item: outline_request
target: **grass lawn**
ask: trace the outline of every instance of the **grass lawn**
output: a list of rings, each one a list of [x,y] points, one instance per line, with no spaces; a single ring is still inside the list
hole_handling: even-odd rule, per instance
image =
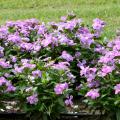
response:
[[[118,28],[120,28],[120,0],[0,0],[0,24],[2,24],[6,21],[11,20],[25,19],[32,18],[36,18],[46,22],[49,21],[58,21],[60,17],[60,16],[65,15],[69,12],[72,11],[77,15],[77,17],[83,18],[84,21],[88,23],[91,23],[93,19],[97,17],[102,19],[107,22],[107,26],[105,30],[105,35],[106,33],[107,37],[111,38],[115,36],[115,30]]]

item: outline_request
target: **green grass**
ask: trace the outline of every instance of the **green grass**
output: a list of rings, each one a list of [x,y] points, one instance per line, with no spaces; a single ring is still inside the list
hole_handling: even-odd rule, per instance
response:
[[[96,18],[100,18],[107,22],[107,26],[105,30],[105,35],[110,38],[114,37],[115,36],[115,32],[117,28],[120,28],[120,0],[0,0],[0,24],[3,24],[5,21],[22,19],[35,18],[39,19],[39,20],[47,22],[50,21],[58,21],[60,17],[60,16],[65,15],[69,12],[73,11],[77,16],[78,17],[83,19],[88,24],[92,22],[92,19]]]

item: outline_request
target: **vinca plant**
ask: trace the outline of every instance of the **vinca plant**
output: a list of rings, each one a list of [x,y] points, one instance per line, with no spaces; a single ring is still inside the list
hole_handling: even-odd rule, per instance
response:
[[[104,50],[103,54],[99,57],[98,62],[95,67],[84,66],[83,65],[84,69],[80,70],[80,74],[85,78],[86,78],[86,82],[84,82],[80,85],[82,86],[80,91],[86,98],[85,102],[87,102],[89,106],[100,108],[111,111],[119,109],[120,99],[120,95],[119,97],[120,91],[120,82],[119,78],[120,74],[119,68],[120,70],[120,39],[118,36],[117,38],[111,41],[108,41]]]
[[[72,107],[74,97],[80,95],[91,98],[93,100],[101,98],[100,92],[105,93],[106,85],[109,79],[112,83],[113,76],[109,73],[113,73],[116,78],[119,73],[119,71],[112,72],[119,67],[119,58],[117,55],[112,58],[110,56],[115,52],[113,46],[118,45],[119,41],[117,40],[109,45],[109,49],[105,47],[106,43],[106,40],[102,33],[105,26],[105,22],[97,18],[93,20],[93,22],[91,26],[86,25],[82,20],[78,18],[72,13],[65,16],[63,16],[59,22],[51,22],[47,23],[41,22],[35,19],[22,20],[16,21],[10,21],[0,27],[0,83],[1,95],[0,102],[11,99],[19,101],[18,104],[20,110],[31,113],[40,113],[45,120],[47,115],[52,120],[59,116],[59,113],[64,111],[67,106]],[[113,89],[108,83],[109,89],[108,88],[109,96],[112,91],[116,91],[114,95],[116,99],[119,92],[119,82],[113,82]],[[107,98],[108,93],[103,94],[103,98]],[[1,105],[1,109],[6,107]],[[120,102],[117,100],[116,105]],[[117,50],[120,49],[116,47]],[[117,67],[115,66],[117,63]]]

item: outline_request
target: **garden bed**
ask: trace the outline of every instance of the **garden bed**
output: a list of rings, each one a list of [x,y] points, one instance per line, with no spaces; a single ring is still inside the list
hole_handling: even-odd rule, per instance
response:
[[[61,17],[61,21],[57,23],[51,22],[46,24],[42,23],[38,20],[34,19],[12,22],[11,21],[0,27],[0,71],[1,69],[0,78],[0,86],[1,96],[0,103],[1,118],[15,120],[13,119],[43,120],[47,120],[47,117],[50,116],[50,120],[55,120],[60,116],[60,120],[72,120],[76,119],[87,120],[104,120],[103,118],[105,115],[105,110],[111,111],[109,114],[113,113],[114,110],[118,119],[120,111],[119,109],[120,99],[120,79],[120,39],[119,37],[114,40],[109,42],[106,37],[102,36],[103,28],[105,27],[106,23],[98,18],[94,19],[91,26],[85,25],[81,19],[77,19],[73,13],[71,13],[66,16]],[[76,96],[81,96],[76,100]],[[27,115],[30,118],[26,118]]]
[[[9,112],[11,113],[5,112],[0,112],[0,120],[28,120],[30,119],[26,118],[26,114],[25,113],[15,112]]]
[[[64,113],[62,113],[59,120],[105,120],[104,117],[106,116],[100,115],[95,115],[83,113],[74,114],[66,113],[62,114]],[[24,113],[20,113],[16,112],[12,113],[2,112],[0,114],[0,120],[30,120],[30,118],[26,117],[26,114]]]
[[[74,104],[73,108],[69,108],[68,106],[67,111],[68,112],[62,113],[60,115],[60,119],[57,120],[106,120],[105,117],[103,110],[102,112],[98,110],[90,110],[86,105],[82,103],[82,99],[79,99],[79,102],[78,100],[74,100]],[[15,107],[16,103],[15,101],[9,101],[5,102],[4,100],[4,104],[6,105],[6,108],[14,108],[11,110],[7,109],[2,111],[4,111],[3,113],[1,110],[0,115],[0,120],[22,120],[20,119],[25,120],[31,120],[31,119],[29,116],[28,118],[26,113],[21,111]]]

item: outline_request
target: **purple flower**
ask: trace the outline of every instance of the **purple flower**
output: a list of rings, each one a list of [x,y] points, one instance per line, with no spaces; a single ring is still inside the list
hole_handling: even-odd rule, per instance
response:
[[[101,30],[105,25],[105,22],[97,18],[93,20],[93,26],[92,24],[93,28],[93,29],[97,30]]]
[[[84,45],[87,46],[85,45],[90,46],[93,42],[94,44],[93,35],[94,34],[89,33],[85,33],[87,34],[80,34],[78,37],[80,38],[80,42]]]
[[[29,51],[33,50],[33,44],[31,43],[27,43],[23,42],[20,44],[21,50],[25,51]]]
[[[79,28],[77,32],[80,34],[86,34],[90,33],[89,29],[86,27],[83,27]]]
[[[97,69],[95,68],[90,68],[88,67],[90,66],[86,67],[81,66],[80,76],[81,74],[81,76],[85,76],[87,78],[87,82],[88,80],[89,82],[93,80],[94,78],[95,80],[96,74]]]
[[[95,30],[94,36],[97,38],[99,38],[102,32],[102,30],[105,26],[105,22],[97,18],[93,20],[93,25],[92,25],[94,30]]]
[[[98,91],[98,89],[90,89],[92,90],[88,91],[86,95],[84,96],[89,97],[92,99],[96,99],[96,98],[100,97],[100,95]]]
[[[64,23],[67,19],[67,16],[62,16],[61,19]]]
[[[54,90],[57,95],[63,94],[63,91],[67,89],[68,89],[68,84],[66,83],[59,83],[55,86]]]
[[[3,52],[4,51],[4,47],[1,47],[0,45],[0,52]]]
[[[21,61],[23,66],[21,67],[26,68],[34,69],[36,66],[36,64],[32,64],[31,65],[30,60],[26,59],[22,59]]]
[[[76,52],[75,54],[75,58],[79,58],[81,54],[80,52]]]
[[[95,38],[99,38],[101,36],[102,32],[103,31],[95,31],[94,36]]]
[[[41,47],[39,44],[34,44],[33,46],[33,50],[36,52],[40,51]]]
[[[107,47],[112,48],[114,44],[113,41],[109,41],[107,45]]]
[[[13,71],[15,74],[20,73],[22,73],[24,69],[23,67],[14,66],[16,67],[13,69]]]
[[[17,60],[16,56],[11,56],[12,63],[13,61],[15,63]]]
[[[66,38],[68,37],[58,32],[57,35],[58,33],[58,39],[60,44],[63,45],[67,45],[72,46],[77,44],[73,42],[75,41],[68,39],[70,38]]]
[[[38,102],[38,98],[37,94],[33,94],[32,96],[27,97],[27,102],[31,104],[35,104],[35,106]]]
[[[86,62],[86,60],[82,60],[82,62],[78,61],[77,67],[81,68],[81,67],[85,66]]]
[[[21,29],[20,33],[25,37],[29,36],[29,31],[27,29],[23,28],[24,29]],[[26,41],[25,39],[24,41]]]
[[[7,79],[10,75],[9,73],[5,73],[4,75]]]
[[[23,65],[30,62],[30,60],[28,59],[21,59],[21,61]]]
[[[68,106],[72,106],[73,104],[73,100],[72,102],[73,96],[71,95],[66,97],[68,98],[65,100],[65,105]]]
[[[52,43],[52,37],[53,36],[49,35],[44,36],[47,37],[45,39],[41,41],[41,45],[44,47],[46,47],[50,44]]]
[[[6,88],[5,92],[11,92],[16,90],[16,87],[15,87],[8,81],[3,77],[0,77],[0,86],[5,85],[6,85],[7,89]]]
[[[8,33],[8,28],[6,26],[2,26],[0,29],[0,39],[7,39]]]
[[[67,43],[69,46],[73,46],[77,44],[76,43],[75,44],[73,40],[69,40],[69,42]]]
[[[119,94],[120,92],[120,84],[118,84],[114,87],[115,93],[115,94]]]
[[[0,86],[1,86],[5,84],[6,84],[7,80],[3,77],[0,77]]]
[[[103,77],[110,73],[115,69],[114,66],[110,66],[104,65],[101,70],[102,71],[98,72],[98,75]]]
[[[38,33],[37,31],[38,35],[45,34],[46,28],[44,24],[40,25],[38,28]]]
[[[63,44],[68,44],[69,43],[69,39],[64,35],[60,34],[58,37],[60,43]]]
[[[89,71],[89,67],[87,67],[81,66],[80,69],[81,67],[80,75],[83,76],[83,75],[86,76],[88,71]]]
[[[68,53],[65,51],[63,51],[61,57],[62,58],[68,61],[68,62],[73,61],[74,58]]]
[[[113,63],[114,62],[114,58],[113,60],[114,56],[109,57],[108,55],[104,55],[106,56],[101,56],[99,61],[97,62],[105,64],[108,63]]]
[[[10,83],[7,87],[6,92],[14,92],[16,89],[17,88],[12,85]]]
[[[76,26],[78,23],[79,22],[75,19],[74,19],[70,21],[68,21],[65,23],[63,23],[63,28],[70,30],[73,30]]]
[[[6,26],[11,28],[12,27],[16,26],[14,25],[16,24],[12,21],[7,21]]]
[[[23,66],[23,68],[28,68],[33,69],[37,66],[35,64],[25,63]]]
[[[40,77],[41,79],[42,75],[42,74],[40,70],[34,70],[36,71],[32,71],[32,75],[35,77]]]
[[[69,66],[71,65],[67,62],[60,62],[57,64],[52,65],[52,68],[59,70],[68,70],[68,66]]]
[[[101,84],[100,83],[99,81],[90,81],[92,82],[88,82],[87,84],[89,88],[97,87]]]
[[[8,37],[8,41],[13,43],[17,43],[21,42],[21,40],[20,36],[16,35],[12,34],[14,35],[9,35]]]
[[[6,62],[5,59],[0,59],[0,66],[4,68],[10,68],[11,66],[9,62],[10,61]]]
[[[97,52],[103,54],[105,54],[106,50],[105,47],[101,46],[102,45],[97,45],[95,49],[94,48],[95,52]]]

